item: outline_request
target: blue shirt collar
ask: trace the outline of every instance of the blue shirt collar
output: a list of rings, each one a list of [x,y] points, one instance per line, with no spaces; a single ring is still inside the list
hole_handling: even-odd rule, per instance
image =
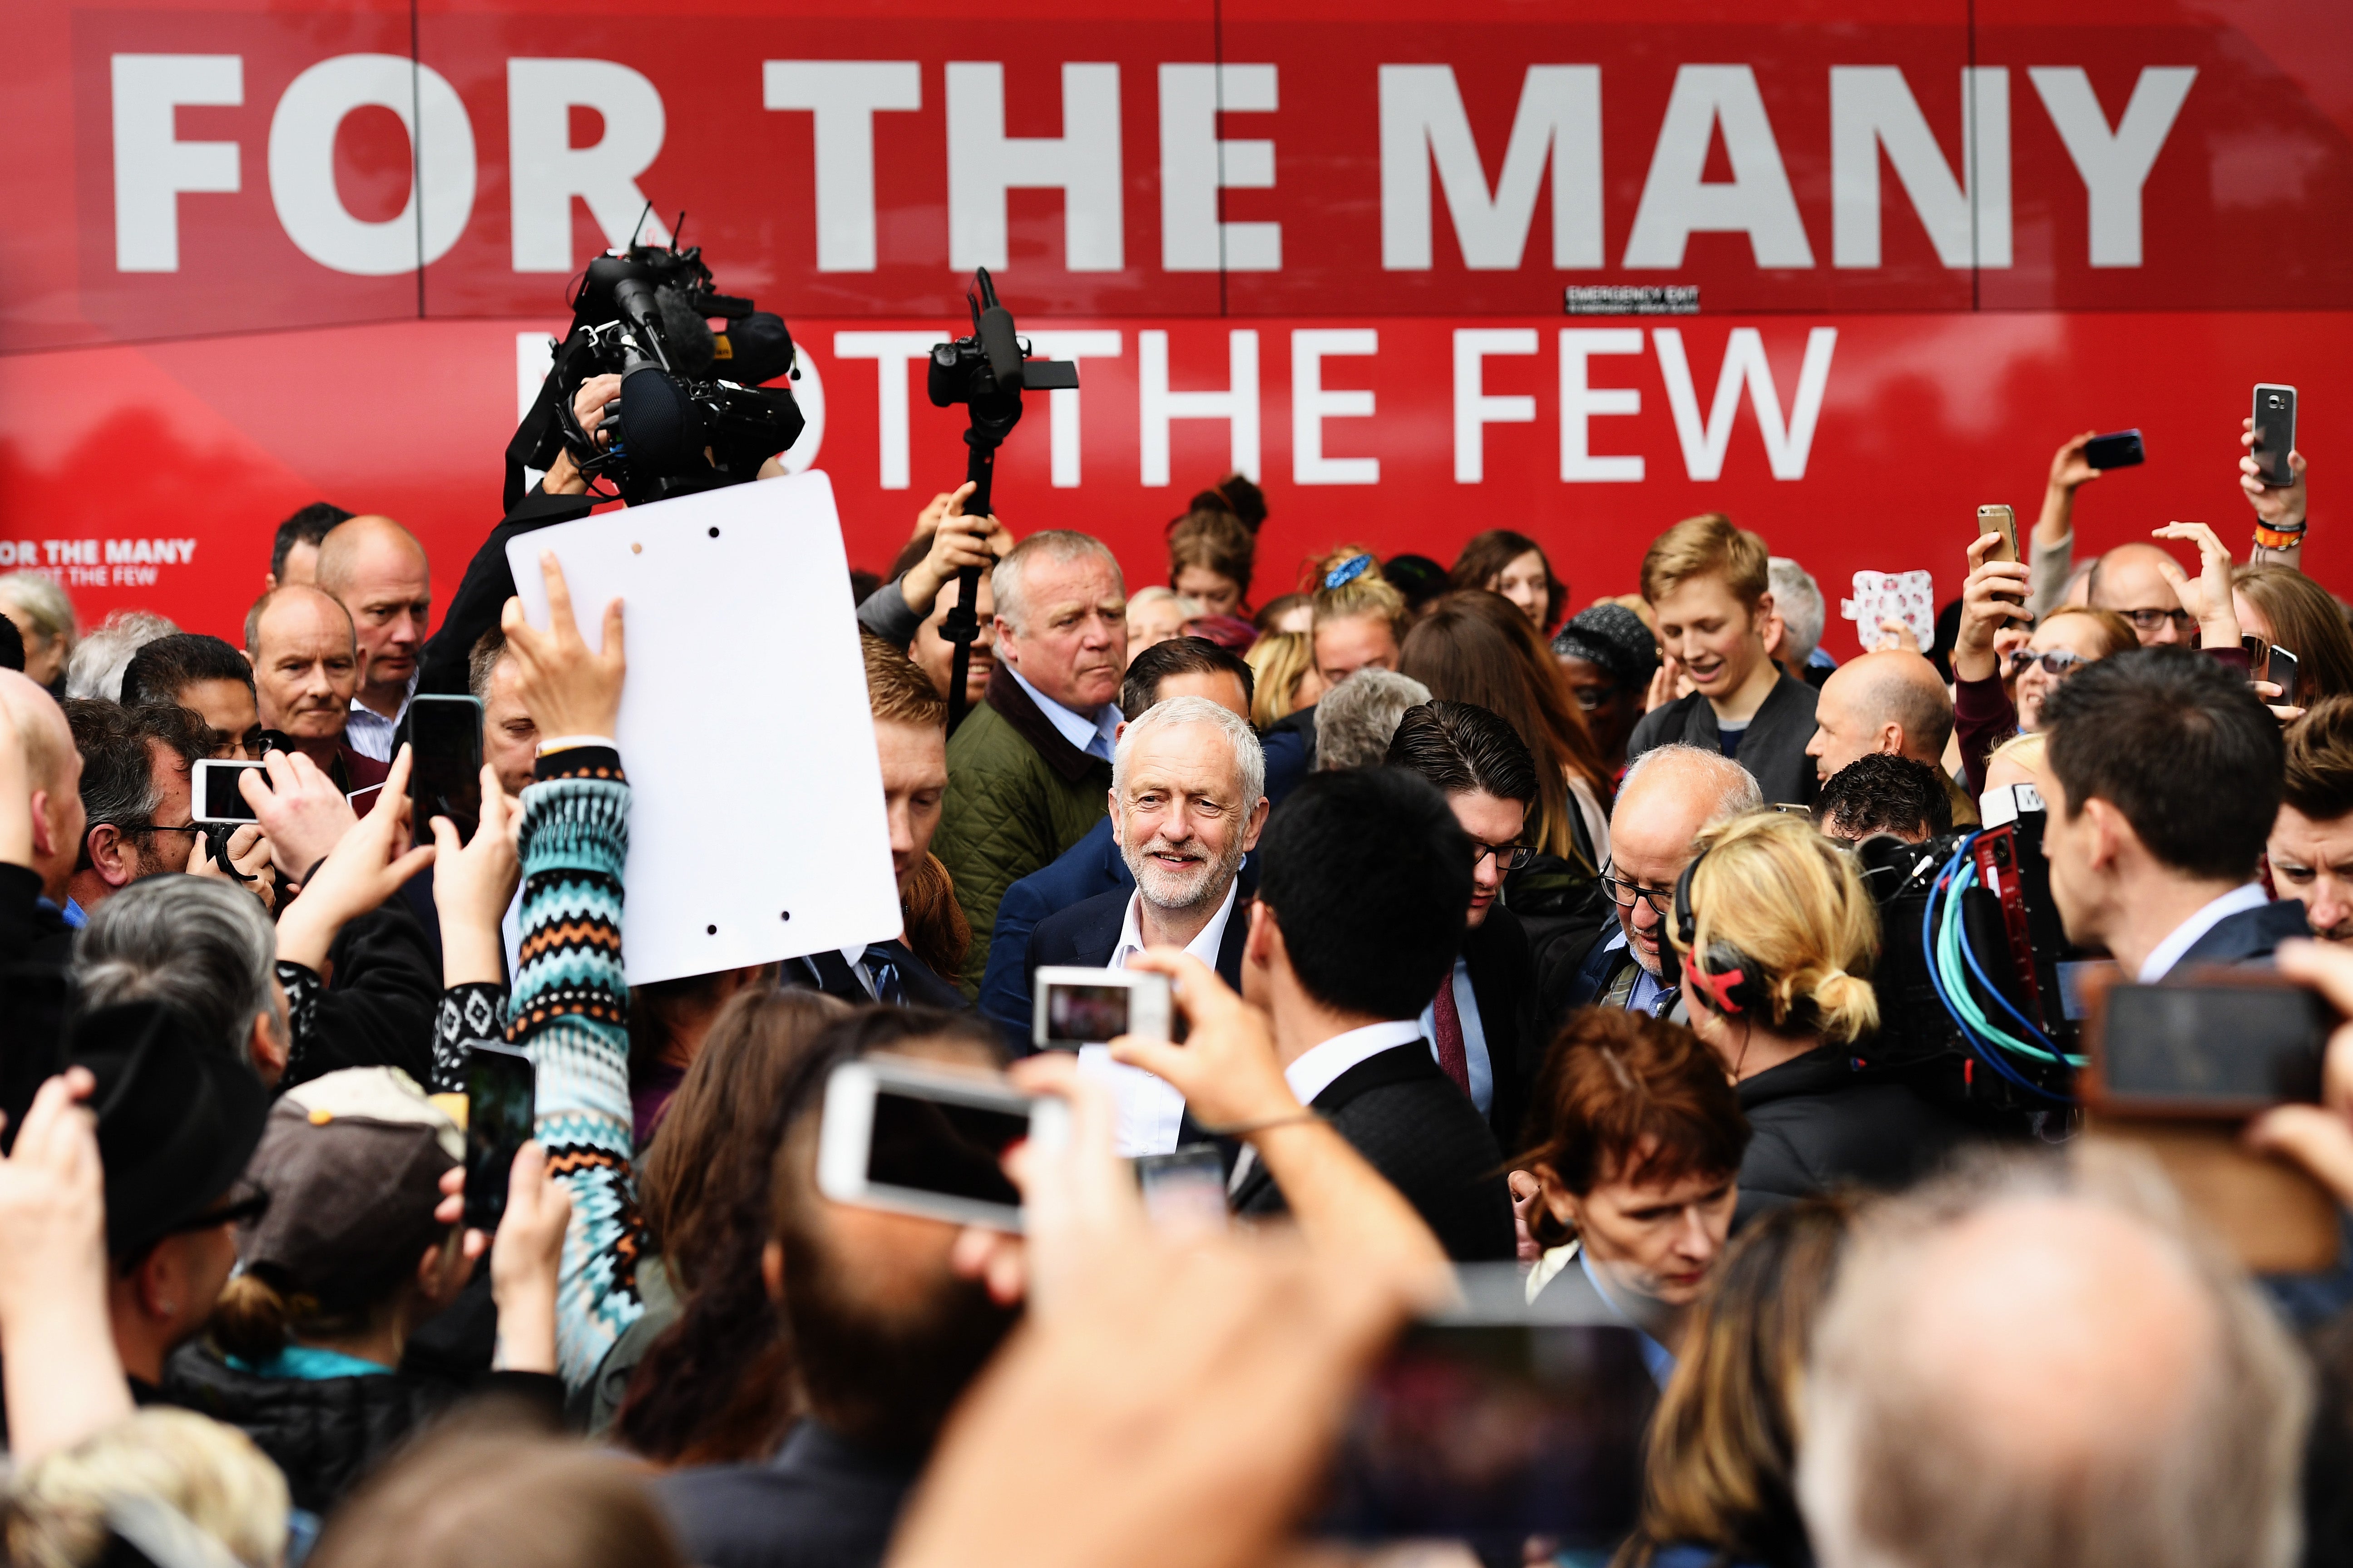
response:
[[[1008,663],[1004,668],[1059,733],[1078,749],[1108,760],[1122,716],[1116,703],[1105,703],[1092,719],[1046,696]]]

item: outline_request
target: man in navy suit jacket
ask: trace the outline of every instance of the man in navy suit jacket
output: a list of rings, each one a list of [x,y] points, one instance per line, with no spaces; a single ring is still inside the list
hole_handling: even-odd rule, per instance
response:
[[[2248,686],[2244,658],[2232,637],[2215,645],[2231,657],[2169,647],[2147,647],[2099,661],[2072,676],[2045,700],[2047,817],[2043,842],[2053,895],[2072,942],[2106,949],[2128,976],[2146,984],[2201,965],[2268,963],[2279,941],[2309,933],[2301,903],[2273,901],[2254,875],[2282,798],[2285,757],[2277,722]]]

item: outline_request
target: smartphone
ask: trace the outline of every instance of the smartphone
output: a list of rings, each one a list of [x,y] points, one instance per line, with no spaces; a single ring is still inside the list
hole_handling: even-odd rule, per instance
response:
[[[2253,453],[2258,464],[2257,478],[2267,487],[2287,487],[2295,481],[2288,464],[2289,454],[2295,449],[2296,391],[2294,386],[2259,383],[2253,390]]]
[[[1978,533],[1997,532],[2001,535],[2002,542],[1990,548],[1983,558],[1987,561],[2022,561],[2023,557],[2020,551],[2013,509],[2006,505],[1990,504],[1979,506],[1977,510]]]
[[[2276,684],[2280,689],[2280,694],[2271,700],[2278,706],[2295,706],[2297,701],[2299,661],[2294,653],[2284,647],[2273,644],[2264,661],[2264,674],[2260,678]]]
[[[2137,427],[2116,433],[2096,436],[2085,443],[2082,453],[2088,467],[2101,470],[2140,465],[2145,461],[2145,452],[2141,432]]]
[[[465,1201],[464,1225],[487,1232],[495,1232],[506,1206],[513,1161],[520,1146],[533,1136],[535,1128],[535,1070],[530,1058],[522,1049],[479,1040],[467,1047],[466,1088],[467,1102]]]
[[[1078,1049],[1082,1045],[1104,1043],[1125,1034],[1157,1040],[1174,1040],[1171,990],[1167,977],[1155,973],[1046,965],[1035,972],[1032,1039],[1038,1048]]]
[[[1334,1468],[1329,1505],[1317,1524],[1317,1533],[1356,1541],[1444,1539],[1466,1542],[1484,1562],[1522,1562],[1524,1548],[1535,1537],[1551,1543],[1544,1555],[1609,1551],[1634,1525],[1640,1500],[1643,1434],[1657,1395],[1633,1330],[1603,1310],[1547,1321],[1546,1291],[1533,1306],[1507,1292],[1472,1288],[1470,1276],[1489,1270],[1464,1268],[1465,1308],[1411,1325],[1360,1394]]]
[[[262,762],[204,759],[194,763],[191,774],[192,820],[197,823],[249,823],[259,820],[255,810],[245,800],[237,785],[246,772],[262,772],[267,788],[266,767]]]
[[[1185,1144],[1167,1153],[1138,1156],[1134,1163],[1146,1213],[1153,1224],[1163,1231],[1187,1236],[1222,1230],[1227,1227],[1226,1173],[1219,1148],[1213,1143]]]
[[[2264,972],[2233,973],[2226,981],[2209,972],[2177,984],[2111,985],[2101,999],[2099,1025],[2090,1038],[2092,1067],[2085,1097],[2107,1114],[2242,1120],[2281,1102],[2317,1100],[2331,1014],[2318,994]]]
[[[965,1076],[871,1056],[842,1063],[828,1075],[821,1117],[818,1167],[819,1191],[835,1201],[1018,1233],[1022,1226],[1020,1196],[1001,1166],[1005,1152],[1026,1139],[1053,1149],[1067,1141],[1068,1106],[1060,1098],[1023,1096],[997,1078]]]
[[[470,839],[480,817],[480,774],[483,759],[482,703],[473,697],[419,694],[413,698],[405,721],[412,754],[409,787],[413,809],[414,840],[420,845],[433,843],[431,819],[438,816],[450,818],[463,839]]]

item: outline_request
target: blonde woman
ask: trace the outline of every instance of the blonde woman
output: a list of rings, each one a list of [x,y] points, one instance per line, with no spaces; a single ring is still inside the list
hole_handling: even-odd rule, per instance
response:
[[[1297,710],[1312,707],[1321,697],[1324,685],[1314,668],[1312,638],[1306,632],[1274,632],[1261,636],[1244,657],[1255,677],[1251,720],[1261,730],[1268,729]]]
[[[1881,945],[1877,911],[1849,854],[1793,815],[1756,811],[1701,833],[1694,860],[1680,879],[1665,931],[1679,963],[1691,1024],[1730,1078],[1755,1134],[1741,1164],[1739,1226],[1750,1214],[1846,1183],[1890,1188],[1906,1184],[1937,1164],[1966,1134],[1965,1125],[1916,1091],[1903,1072],[1874,1065],[1880,1011],[1870,976]]]

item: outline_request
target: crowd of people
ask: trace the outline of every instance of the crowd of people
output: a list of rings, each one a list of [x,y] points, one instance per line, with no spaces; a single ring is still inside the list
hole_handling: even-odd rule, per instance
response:
[[[1516,1542],[1509,1559],[1630,1568],[2282,1564],[2353,1562],[2353,1274],[2256,1277],[2148,1152],[2054,1100],[2030,1107],[1904,1034],[1871,855],[2040,809],[2050,896],[2073,953],[2133,983],[2260,965],[2353,1018],[2353,637],[2345,605],[2299,570],[2306,492],[2240,464],[2258,529],[2246,561],[2195,521],[2077,562],[2073,516],[2094,479],[2078,437],[2060,447],[2024,561],[1981,535],[1931,646],[1890,622],[1843,663],[1823,651],[1824,595],[1800,563],[1719,513],[1666,527],[1629,589],[1584,605],[1531,533],[1482,531],[1451,563],[1338,543],[1275,585],[1256,561],[1266,498],[1231,474],[1168,525],[1165,580],[1137,586],[1101,540],[965,513],[970,487],[935,497],[891,569],[851,583],[903,927],[893,940],[631,987],[623,956],[633,797],[617,723],[628,669],[628,605],[575,605],[551,552],[544,627],[524,617],[505,545],[596,504],[567,458],[449,575],[396,521],[314,504],[281,524],[238,644],[132,612],[87,626],[51,577],[0,576],[0,1541],[11,1563],[922,1567],[1020,1563],[1238,1568],[1298,1548],[1356,1391],[1409,1320],[1459,1310],[1469,1268],[1512,1270],[1514,1300],[1630,1333],[1651,1397],[1631,1528],[1610,1542]],[[861,1058],[903,1058],[1068,1102],[1070,1136],[1009,1151],[1020,1234],[838,1199],[818,1176],[828,1082]],[[2353,1023],[2337,1026],[2319,1102],[2277,1106],[2235,1136],[2353,1214]],[[1031,1030],[1041,969],[1067,966],[1166,976],[1183,1027],[1043,1051]],[[406,719],[419,693],[474,697],[483,726],[480,824],[415,820]],[[532,1063],[534,1133],[504,1171],[467,1168],[470,1051],[495,1043]],[[1223,1207],[1148,1208],[1134,1163],[1213,1154]],[[191,775],[201,760],[244,759],[244,826],[199,821]],[[980,633],[960,695],[945,623],[972,570]],[[495,1231],[470,1227],[467,1186],[505,1184]],[[600,377],[574,410],[592,439],[616,389]]]

